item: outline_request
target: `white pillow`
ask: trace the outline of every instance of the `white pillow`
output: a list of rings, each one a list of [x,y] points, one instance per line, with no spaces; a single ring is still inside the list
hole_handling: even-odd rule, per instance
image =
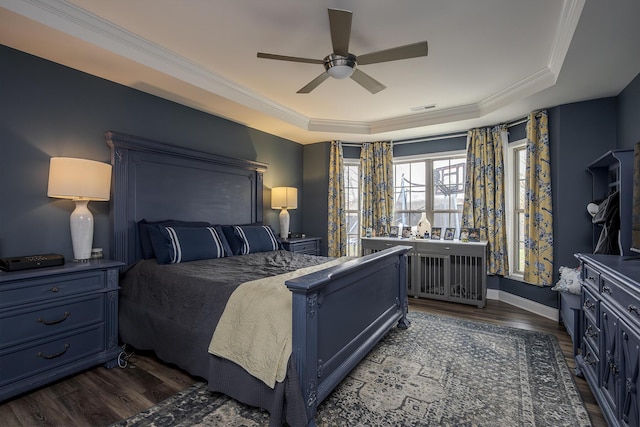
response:
[[[559,268],[560,276],[557,284],[551,289],[556,291],[567,292],[578,295],[581,293],[581,286],[580,277],[581,269],[580,267],[572,268],[562,266]]]

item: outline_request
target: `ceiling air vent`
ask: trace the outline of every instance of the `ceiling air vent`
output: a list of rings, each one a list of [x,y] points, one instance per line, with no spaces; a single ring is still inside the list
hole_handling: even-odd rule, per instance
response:
[[[435,103],[431,105],[427,105],[412,107],[410,109],[411,111],[416,112],[424,111],[432,109],[436,107]]]

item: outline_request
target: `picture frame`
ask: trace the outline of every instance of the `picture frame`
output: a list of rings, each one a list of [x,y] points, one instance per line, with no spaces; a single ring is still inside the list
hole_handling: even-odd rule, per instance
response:
[[[469,240],[469,228],[464,227],[460,229],[459,240],[462,242],[468,242]]]
[[[470,228],[469,231],[468,240],[471,242],[479,242],[480,240],[479,229],[477,228]]]
[[[431,239],[434,240],[440,240],[441,238],[441,227],[432,227],[431,234]]]
[[[389,237],[393,237],[397,238],[398,236],[399,227],[397,226],[390,226],[390,228]]]
[[[445,229],[444,240],[453,240],[454,238],[456,229],[451,227],[449,227]]]
[[[411,227],[409,226],[403,226],[402,234],[402,238],[410,238],[411,236]]]

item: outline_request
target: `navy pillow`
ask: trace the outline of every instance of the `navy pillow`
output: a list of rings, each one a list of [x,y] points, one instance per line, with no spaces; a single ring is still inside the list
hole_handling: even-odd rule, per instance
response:
[[[221,258],[225,256],[224,244],[223,242],[224,236],[220,229],[213,226],[205,227],[191,227],[169,226],[156,225],[154,229],[149,229],[151,241],[157,262],[160,264],[177,263],[205,259]]]
[[[234,235],[240,243],[239,254],[243,255],[252,253],[279,250],[279,242],[270,226],[260,225],[242,225],[240,226],[233,226]],[[232,251],[236,252],[232,246]]]
[[[155,229],[155,225],[169,226],[192,227],[206,227],[211,225],[207,222],[172,220],[173,219],[151,222],[144,219],[138,222],[138,230],[142,259],[150,259],[155,257],[154,251],[150,235],[150,230]]]

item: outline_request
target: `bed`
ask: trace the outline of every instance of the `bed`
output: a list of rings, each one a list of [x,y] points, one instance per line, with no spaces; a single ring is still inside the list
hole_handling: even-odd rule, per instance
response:
[[[124,263],[119,301],[119,329],[121,341],[141,350],[152,350],[162,359],[206,380],[210,390],[223,393],[242,402],[269,410],[271,425],[315,425],[314,417],[318,406],[384,335],[391,327],[407,328],[407,247],[399,246],[327,267],[319,264],[330,259],[275,250],[160,265],[153,259],[145,259],[141,224],[155,223],[169,219],[196,222],[223,235],[233,228],[254,232],[250,227],[261,227],[263,204],[263,175],[268,165],[259,162],[229,158],[116,132],[105,132],[105,138],[112,151],[113,185],[110,211],[112,230],[111,257]],[[295,270],[303,266],[318,271],[286,279],[285,284],[291,293],[291,356],[286,364],[286,377],[272,388],[248,373],[237,364],[207,351],[216,324],[227,301],[241,281]]]

